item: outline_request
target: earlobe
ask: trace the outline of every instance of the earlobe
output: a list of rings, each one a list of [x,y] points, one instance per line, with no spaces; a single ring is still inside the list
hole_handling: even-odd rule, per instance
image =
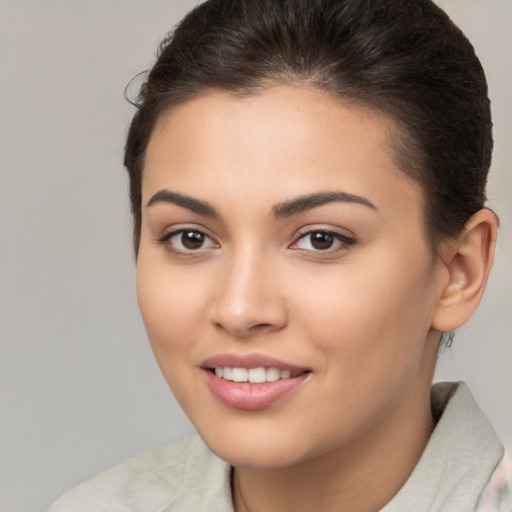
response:
[[[494,213],[487,209],[482,209],[476,213],[469,219],[463,232],[453,243],[446,244],[444,248],[443,257],[444,264],[447,270],[447,279],[442,283],[437,306],[432,323],[432,328],[444,332],[453,331],[465,323],[473,314],[481,300],[493,262],[498,222]]]

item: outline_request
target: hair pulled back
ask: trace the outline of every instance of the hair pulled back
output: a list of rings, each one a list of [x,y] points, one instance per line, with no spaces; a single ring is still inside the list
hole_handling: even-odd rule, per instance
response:
[[[471,44],[445,13],[430,0],[209,0],[194,8],[161,43],[156,62],[150,71],[135,103],[138,108],[129,128],[124,163],[130,176],[130,196],[134,222],[134,248],[138,251],[141,223],[141,187],[145,152],[156,120],[165,109],[214,90],[223,90],[238,95],[251,95],[275,84],[302,84],[315,87],[339,98],[367,105],[390,116],[398,128],[393,144],[402,171],[421,185],[425,198],[425,226],[435,248],[442,239],[454,237],[462,230],[469,217],[485,205],[485,189],[492,151],[492,122],[484,72]]]

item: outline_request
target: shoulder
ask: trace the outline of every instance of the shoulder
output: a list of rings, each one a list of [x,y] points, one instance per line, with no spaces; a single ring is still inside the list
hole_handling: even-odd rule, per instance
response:
[[[50,507],[49,512],[131,512],[143,510],[147,512],[170,510],[187,510],[187,502],[205,486],[210,486],[219,491],[210,495],[211,500],[222,500],[229,482],[229,466],[215,456],[198,436],[194,433],[175,443],[149,451],[119,463],[67,492]]]

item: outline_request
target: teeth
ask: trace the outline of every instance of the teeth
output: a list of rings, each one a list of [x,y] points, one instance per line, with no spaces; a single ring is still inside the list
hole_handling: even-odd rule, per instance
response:
[[[270,382],[279,380],[280,376],[280,373],[279,369],[270,367],[266,371],[266,377],[267,381],[271,381]]]
[[[239,382],[261,383],[268,382],[273,382],[282,379],[288,379],[292,377],[292,372],[288,370],[280,370],[274,367],[265,368],[263,367],[251,368],[251,369],[235,367],[216,367],[214,370],[216,376],[230,381]]]
[[[259,368],[255,368],[249,369],[248,374],[248,381],[252,383],[261,383],[266,382],[267,378],[266,377],[266,373],[265,368],[261,367]]]
[[[234,382],[247,382],[248,378],[248,370],[245,368],[238,368],[234,367],[232,373],[232,378]]]

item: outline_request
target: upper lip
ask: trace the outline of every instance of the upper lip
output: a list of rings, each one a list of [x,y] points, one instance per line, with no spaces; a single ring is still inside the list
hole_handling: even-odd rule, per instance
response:
[[[277,368],[280,370],[288,370],[294,373],[302,373],[310,370],[308,368],[295,365],[288,363],[271,356],[263,354],[241,354],[227,353],[225,354],[220,354],[207,358],[201,363],[201,367],[211,369],[218,367],[254,368],[263,367],[267,368],[272,367]]]

